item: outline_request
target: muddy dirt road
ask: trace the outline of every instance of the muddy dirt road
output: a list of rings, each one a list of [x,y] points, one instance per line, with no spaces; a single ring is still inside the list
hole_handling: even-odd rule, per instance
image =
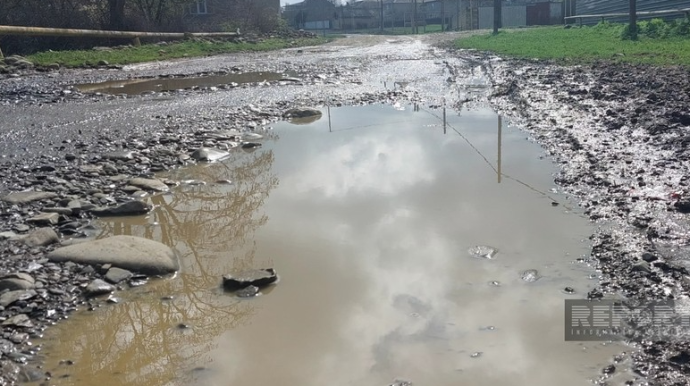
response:
[[[1,195],[22,190],[44,191],[50,194],[24,202],[2,202],[1,270],[6,274],[19,273],[23,287],[3,286],[14,291],[13,297],[0,299],[3,334],[0,344],[4,382],[45,380],[45,370],[36,368],[41,356],[32,341],[42,338],[45,330],[77,309],[100,307],[102,300],[84,300],[83,287],[104,274],[99,268],[46,261],[44,254],[54,249],[57,237],[94,236],[88,206],[113,205],[151,189],[131,190],[122,178],[147,176],[184,165],[195,148],[223,141],[209,134],[218,131],[258,132],[280,120],[285,110],[296,106],[331,107],[385,103],[397,106],[419,105],[426,109],[493,108],[543,147],[559,165],[555,190],[581,206],[583,215],[592,222],[591,252],[577,262],[597,268],[601,274],[599,285],[580,297],[644,300],[685,299],[688,286],[687,216],[689,209],[687,134],[690,81],[686,70],[604,65],[564,67],[538,62],[505,60],[477,53],[449,51],[439,47],[460,35],[452,33],[442,35],[410,36],[352,36],[321,46],[254,54],[246,54],[135,65],[119,70],[65,70],[46,74],[29,72],[0,79],[0,113]],[[585,377],[601,384],[687,385],[690,356],[688,344],[681,338],[653,341],[644,339],[633,342],[632,354],[619,355]],[[137,90],[137,96],[93,87],[83,93],[76,85],[128,79],[189,79],[206,75],[223,76],[242,73],[271,74],[272,79],[230,84],[206,85],[180,90]],[[19,238],[40,228],[50,228],[58,232],[31,242]],[[35,219],[47,206],[60,217]]]

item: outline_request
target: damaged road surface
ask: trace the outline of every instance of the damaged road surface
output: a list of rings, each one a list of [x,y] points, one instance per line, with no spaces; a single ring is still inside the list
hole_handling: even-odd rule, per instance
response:
[[[120,70],[63,70],[47,73],[24,72],[0,79],[0,210],[1,383],[200,385],[236,383],[425,385],[686,384],[690,349],[682,338],[623,342],[565,342],[563,307],[566,299],[686,300],[690,252],[686,251],[690,197],[686,150],[690,83],[686,70],[613,65],[563,67],[539,62],[506,60],[474,52],[445,50],[442,45],[462,35],[452,33],[420,36],[349,36],[324,46],[133,65]],[[126,241],[131,256],[149,238],[175,272],[89,256],[79,262],[49,259],[59,247],[82,251],[104,244]],[[270,272],[270,284],[245,287],[237,293],[222,289],[222,277],[233,272]],[[119,94],[118,86],[139,85]]]

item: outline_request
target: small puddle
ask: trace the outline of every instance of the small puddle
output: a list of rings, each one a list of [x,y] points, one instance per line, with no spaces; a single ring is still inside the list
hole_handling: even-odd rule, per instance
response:
[[[165,175],[180,180],[202,180],[208,184],[178,187],[172,194],[151,197],[157,208],[150,216],[101,222],[106,234],[131,234],[161,241],[178,251],[183,269],[174,279],[153,281],[142,287],[117,293],[120,302],[77,314],[49,330],[42,342],[46,371],[52,372],[55,385],[338,385],[387,385],[400,378],[418,385],[587,385],[623,349],[623,345],[564,341],[564,299],[581,299],[596,283],[588,278],[594,271],[573,261],[589,252],[585,241],[594,229],[561,195],[551,193],[554,164],[543,158],[541,149],[513,127],[502,127],[497,115],[486,109],[456,112],[437,110],[401,105],[336,108],[319,120],[305,125],[277,124],[260,149],[250,152],[236,151],[227,161],[176,170]],[[257,298],[242,300],[220,290],[221,275],[233,269],[275,267],[281,282]],[[617,376],[632,380],[624,365],[617,364]],[[575,294],[564,294],[564,287],[574,288]],[[233,184],[215,184],[220,180],[232,180]]]
[[[269,81],[276,81],[287,77],[290,75],[272,72],[247,72],[247,73],[216,75],[193,77],[142,79],[134,79],[111,81],[96,83],[81,84],[73,85],[81,92],[99,92],[109,94],[117,94],[138,95],[148,92],[160,92],[194,88],[195,87],[210,87],[235,83],[238,84]]]

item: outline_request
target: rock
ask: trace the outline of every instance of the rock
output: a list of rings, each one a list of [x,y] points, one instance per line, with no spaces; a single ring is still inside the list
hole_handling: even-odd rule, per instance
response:
[[[237,296],[241,298],[247,298],[257,296],[259,293],[259,287],[252,285],[250,285],[236,292],[236,296]]]
[[[222,159],[228,157],[230,153],[223,151],[215,149],[209,148],[200,148],[196,150],[191,154],[192,158],[198,161],[209,162],[214,162]]]
[[[117,284],[128,279],[132,277],[133,273],[127,270],[116,267],[111,267],[107,272],[105,276],[105,280],[113,284]]]
[[[47,255],[49,260],[56,262],[72,261],[78,263],[93,265],[111,264],[115,266],[135,272],[151,275],[158,275],[172,273],[178,270],[179,266],[173,250],[161,243],[151,240],[139,237],[119,235],[102,239],[71,245],[57,249]]]
[[[538,280],[541,277],[536,269],[529,269],[529,270],[525,270],[521,275],[522,280],[526,282],[534,282]]]
[[[72,200],[67,203],[67,207],[74,213],[72,214],[78,214],[84,211],[89,211],[95,208],[96,208],[96,206],[90,202],[78,200]]]
[[[674,203],[674,206],[678,212],[683,213],[690,213],[690,200],[682,200]]]
[[[169,191],[169,187],[161,181],[157,179],[138,178],[134,178],[129,181],[129,184],[137,187],[154,191],[159,192],[165,192]]]
[[[54,198],[57,197],[57,194],[52,192],[40,192],[32,191],[30,192],[14,192],[9,194],[2,198],[2,200],[12,204],[24,204],[36,201]]]
[[[25,224],[15,224],[17,225],[13,226],[13,230],[20,233],[21,233],[27,232],[32,228]]]
[[[37,293],[32,289],[28,290],[19,290],[11,291],[4,293],[0,296],[0,306],[6,307],[17,301],[22,300],[27,300],[33,298]]]
[[[51,228],[47,227],[43,227],[35,230],[25,237],[23,240],[25,244],[31,247],[45,246],[53,244],[59,242],[59,237],[55,231]]]
[[[84,288],[84,294],[88,297],[98,296],[111,293],[115,290],[114,286],[100,279],[95,279]]]
[[[250,132],[246,132],[248,133],[243,133],[241,136],[243,141],[254,141],[258,140],[263,139],[263,136],[261,134]]]
[[[68,208],[60,207],[46,207],[42,208],[42,211],[48,213],[55,213],[63,215],[68,215],[66,216],[72,215],[72,209]]]
[[[489,246],[485,246],[479,245],[481,246],[475,246],[468,249],[468,252],[471,256],[476,258],[493,259],[495,255],[498,251],[498,249]]]
[[[262,287],[274,283],[277,279],[277,275],[274,269],[271,268],[267,269],[262,269],[246,270],[224,275],[222,279],[224,288],[228,290],[239,290],[251,286]]]
[[[102,155],[102,158],[112,160],[121,160],[126,161],[135,159],[134,158],[134,153],[130,151],[115,151],[117,152],[112,152],[106,153]]]
[[[40,213],[33,217],[26,220],[27,223],[38,225],[55,225],[58,223],[60,216],[58,213]]]
[[[26,327],[28,328],[33,327],[33,324],[29,317],[25,314],[18,314],[13,316],[2,322],[2,326],[9,326]]]
[[[134,201],[129,201],[114,207],[105,207],[92,209],[91,212],[93,215],[101,217],[110,216],[127,216],[140,215],[148,213],[152,209],[152,205],[142,201],[136,200],[132,200]]]
[[[262,145],[261,143],[253,142],[244,142],[246,143],[242,143],[241,148],[244,149],[253,149],[259,147],[263,146]]]
[[[146,275],[136,274],[138,275],[133,275],[130,279],[129,277],[128,284],[132,287],[136,287],[145,285],[148,281],[148,277]]]
[[[34,278],[26,273],[17,272],[3,275],[0,279],[0,292],[7,289],[12,291],[17,290],[26,290],[34,288]]]
[[[27,236],[23,235],[19,235],[11,231],[6,231],[4,232],[0,232],[0,240],[21,240],[25,238]]]
[[[46,373],[37,368],[30,367],[26,366],[22,366],[19,371],[17,375],[17,380],[22,383],[29,383],[41,381],[47,378]]]
[[[316,109],[312,108],[304,107],[294,108],[287,111],[282,115],[286,118],[303,118],[319,116],[318,117],[322,116],[322,112]]]

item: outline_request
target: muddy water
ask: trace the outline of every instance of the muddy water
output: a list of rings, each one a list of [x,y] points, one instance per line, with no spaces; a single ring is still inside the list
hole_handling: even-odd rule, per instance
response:
[[[279,80],[288,76],[279,73],[267,72],[246,72],[248,73],[235,74],[213,75],[198,77],[168,78],[144,79],[134,79],[110,81],[98,83],[80,84],[75,86],[80,92],[100,92],[108,94],[119,94],[138,95],[147,92],[159,92],[185,89],[195,87],[208,87],[234,83],[240,84],[245,83],[269,81]]]
[[[46,365],[57,385],[386,385],[399,378],[421,385],[587,385],[622,347],[614,344],[564,342],[564,298],[581,298],[595,283],[588,277],[594,272],[574,261],[589,251],[585,240],[593,228],[562,196],[551,192],[554,166],[542,156],[540,149],[512,127],[500,127],[496,115],[487,110],[447,112],[445,128],[442,111],[402,105],[338,108],[314,123],[303,125],[278,124],[256,152],[239,151],[224,163],[198,166],[170,173],[170,178],[204,180],[207,185],[181,186],[171,194],[153,197],[158,209],[148,217],[103,222],[104,233],[142,235],[170,245],[180,254],[182,269],[178,276],[117,294],[120,302],[77,314],[50,330],[43,343]],[[239,299],[219,289],[221,274],[238,267],[276,267],[281,281],[255,299]],[[471,258],[467,248],[487,244],[500,250],[492,259]],[[523,282],[520,272],[536,268],[542,277],[534,283]],[[577,290],[573,296],[561,292],[566,285]],[[231,185],[214,183],[222,178],[234,181]]]

